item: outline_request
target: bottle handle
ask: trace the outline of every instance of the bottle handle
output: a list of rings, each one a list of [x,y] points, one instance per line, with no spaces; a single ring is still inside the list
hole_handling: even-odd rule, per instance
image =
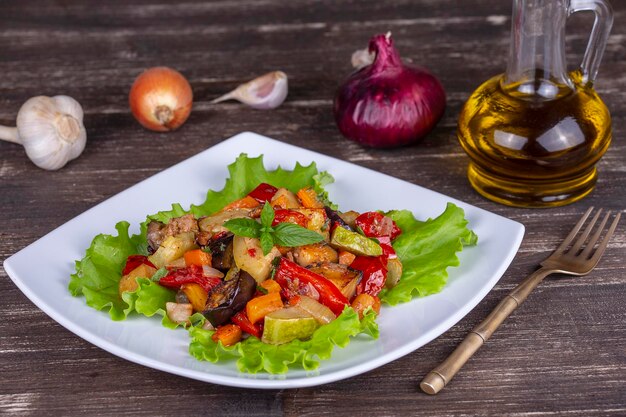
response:
[[[608,0],[570,0],[568,10],[568,14],[575,13],[581,11],[593,11],[595,15],[595,19],[586,50],[580,68],[582,75],[582,81],[584,85],[593,83],[596,78],[602,56],[604,52],[613,23],[614,14],[611,6]]]

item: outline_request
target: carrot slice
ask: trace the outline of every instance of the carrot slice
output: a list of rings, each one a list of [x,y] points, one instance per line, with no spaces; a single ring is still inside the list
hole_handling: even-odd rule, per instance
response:
[[[200,249],[196,249],[185,252],[184,257],[185,262],[186,266],[196,265],[201,266],[206,265],[211,266],[212,262],[212,255]]]
[[[242,336],[242,331],[240,327],[234,324],[228,324],[223,326],[220,326],[212,336],[213,341],[217,342],[221,342],[225,346],[229,346],[233,345],[237,343],[241,340]]]

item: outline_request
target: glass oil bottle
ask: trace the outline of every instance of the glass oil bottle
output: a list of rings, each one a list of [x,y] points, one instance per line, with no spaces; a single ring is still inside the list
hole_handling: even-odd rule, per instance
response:
[[[612,10],[606,0],[514,0],[512,27],[512,41],[507,72],[485,82],[470,97],[462,109],[458,124],[458,139],[471,160],[468,170],[468,177],[471,184],[480,194],[499,203],[523,207],[550,207],[568,204],[583,198],[593,190],[597,177],[596,163],[606,151],[611,141],[611,118],[607,108],[593,88],[593,83],[612,23]],[[595,11],[596,18],[581,68],[567,73],[564,52],[565,22],[568,14],[583,10]]]

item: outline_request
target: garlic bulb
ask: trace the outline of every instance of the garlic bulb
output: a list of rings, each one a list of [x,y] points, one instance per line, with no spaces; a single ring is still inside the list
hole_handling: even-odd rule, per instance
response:
[[[79,103],[71,97],[61,95],[53,97],[39,96],[31,98],[23,104],[17,115],[16,128],[0,126],[0,139],[5,140],[23,145],[27,155],[36,166],[47,170],[56,170],[62,167],[69,161],[78,157],[84,149],[86,142],[86,133],[83,123],[83,110]]]
[[[272,109],[281,105],[284,101],[288,92],[288,82],[287,75],[281,71],[275,71],[266,74],[241,85],[232,91],[212,101],[211,103],[217,103],[232,99],[239,101],[252,107],[258,109]]]

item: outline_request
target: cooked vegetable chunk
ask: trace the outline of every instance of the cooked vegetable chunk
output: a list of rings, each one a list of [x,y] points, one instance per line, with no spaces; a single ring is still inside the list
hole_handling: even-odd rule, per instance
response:
[[[345,265],[327,262],[310,266],[309,269],[314,272],[323,276],[334,284],[342,293],[347,299],[351,299],[355,295],[358,283],[359,283],[362,277],[362,273]]]
[[[310,337],[319,326],[318,322],[311,316],[298,307],[288,307],[276,311],[265,316],[265,321],[262,341],[266,343],[275,345],[287,343],[295,339],[305,339]]]
[[[294,258],[298,264],[305,267],[316,263],[329,262],[338,262],[338,255],[336,250],[324,243],[318,243],[316,244],[301,246],[295,248],[293,254]]]
[[[280,252],[275,247],[265,256],[260,244],[259,239],[239,236],[235,236],[233,242],[233,254],[234,260],[238,268],[247,272],[259,283],[267,279],[271,273],[272,262],[275,258],[280,256]]]
[[[228,322],[233,315],[244,308],[246,304],[253,296],[256,290],[256,282],[249,274],[244,271],[230,270],[225,280],[210,291],[206,304],[202,313],[209,320],[213,326],[217,327]]]
[[[336,227],[333,231],[331,237],[331,245],[340,250],[345,250],[358,255],[369,256],[380,256],[383,252],[381,246],[373,240],[366,237],[358,233],[350,231],[341,227]]]
[[[156,271],[156,269],[146,264],[141,264],[130,272],[122,277],[118,285],[118,291],[121,296],[125,292],[130,292],[135,291],[138,287],[137,278],[151,278]]]
[[[187,233],[182,233],[175,236],[168,236],[161,244],[155,253],[147,258],[158,268],[160,268],[179,258],[183,257],[184,253],[197,247],[195,241],[195,237],[193,232],[185,232]]]

